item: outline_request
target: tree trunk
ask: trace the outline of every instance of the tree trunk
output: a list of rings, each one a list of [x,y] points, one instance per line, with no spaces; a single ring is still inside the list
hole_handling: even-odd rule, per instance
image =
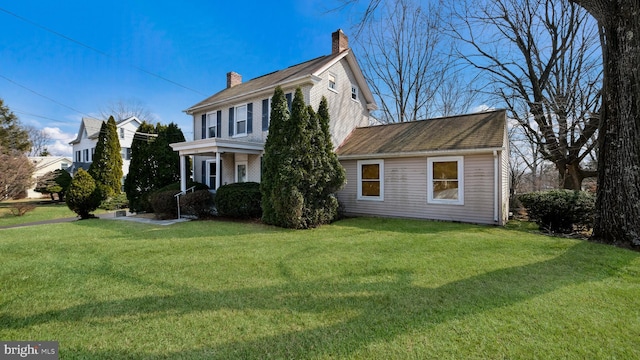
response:
[[[597,19],[602,32],[602,43],[604,62],[604,93],[599,136],[598,184],[595,221],[593,238],[607,242],[628,246],[640,246],[640,76],[639,72],[640,46],[640,3],[636,0],[572,0],[582,5]]]
[[[557,166],[557,168],[560,178],[560,185],[563,189],[576,190],[582,190],[582,182],[585,177],[579,165],[580,164],[570,163],[565,165],[561,168]]]

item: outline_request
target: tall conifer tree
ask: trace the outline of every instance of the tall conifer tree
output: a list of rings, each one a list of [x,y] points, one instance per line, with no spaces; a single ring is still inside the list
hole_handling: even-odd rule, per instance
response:
[[[129,204],[130,211],[137,212],[149,210],[149,207],[144,195],[155,189],[154,182],[155,177],[154,174],[153,143],[156,137],[143,135],[134,137],[131,149],[131,158],[129,171],[124,184],[124,188]],[[156,134],[156,128],[151,124],[144,122],[138,127],[136,132],[143,134]]]
[[[102,194],[103,199],[119,194],[121,191],[121,180],[123,176],[121,149],[118,137],[117,128],[114,118],[110,117],[107,122],[102,124],[100,132],[93,157],[93,161],[88,170],[89,173],[95,181]]]

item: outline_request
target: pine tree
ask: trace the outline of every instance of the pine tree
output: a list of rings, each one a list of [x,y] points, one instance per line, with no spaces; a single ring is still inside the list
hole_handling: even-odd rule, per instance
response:
[[[118,137],[116,124],[114,118],[110,117],[107,122],[102,124],[92,163],[89,168],[88,172],[94,180],[101,193],[103,200],[121,193],[121,180],[123,176],[121,149]]]
[[[277,86],[272,97],[269,130],[264,149],[261,184],[263,221],[268,224],[276,225],[280,223],[279,218],[274,205],[274,198],[278,196],[281,180],[277,177],[284,159],[285,141],[285,132],[288,125],[290,114],[285,95],[281,88]]]
[[[289,115],[284,94],[281,89],[277,88],[272,99],[271,122],[263,159],[263,173],[261,185],[262,195],[263,222],[289,228],[306,228],[313,227],[332,221],[337,213],[338,204],[333,194],[343,186],[345,179],[344,170],[337,159],[330,140],[328,107],[325,98],[321,104],[318,114],[311,107],[305,105],[304,97],[300,88],[296,90]]]
[[[96,183],[89,173],[80,168],[72,180],[66,195],[66,202],[68,207],[79,215],[82,219],[86,219],[96,217],[91,214],[100,204],[102,200],[100,191],[96,185]]]
[[[146,198],[145,194],[155,189],[155,176],[156,170],[153,155],[153,144],[155,141],[155,137],[146,136],[134,137],[131,149],[131,157],[129,171],[124,183],[124,189],[129,201],[129,209],[133,212],[138,212],[150,210],[150,207]],[[156,134],[156,128],[151,124],[144,122],[137,128],[137,133],[148,134]]]
[[[174,123],[164,126],[159,124],[155,127],[158,134],[158,138],[152,145],[155,157],[157,169],[157,174],[155,174],[155,182],[156,188],[161,188],[167,185],[180,181],[180,159],[179,154],[172,149],[169,144],[180,142],[184,142],[185,138],[180,128]]]

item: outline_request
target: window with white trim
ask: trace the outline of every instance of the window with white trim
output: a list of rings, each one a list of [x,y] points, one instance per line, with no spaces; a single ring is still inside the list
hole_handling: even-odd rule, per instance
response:
[[[213,138],[217,137],[217,125],[218,123],[217,112],[211,112],[206,114],[206,119],[208,135],[208,138]]]
[[[235,108],[235,136],[243,135],[247,135],[247,105],[243,105]]]
[[[210,189],[216,190],[217,165],[215,161],[206,160],[206,175],[207,185],[208,185]]]
[[[124,139],[125,137],[125,130],[124,128],[120,128],[119,130],[120,138]]]
[[[369,200],[384,201],[384,160],[361,160],[357,162],[357,180],[358,178],[357,187],[357,200]]]
[[[337,92],[336,79],[336,75],[330,73],[328,76],[328,87],[329,89]]]
[[[454,157],[435,157],[427,159],[427,190],[428,194],[427,199],[429,203],[440,204],[464,205],[464,161],[462,156],[456,156]]]
[[[236,165],[236,177],[235,179],[237,183],[245,182],[249,181],[247,179],[247,173],[248,163],[245,161],[241,162],[237,162]]]
[[[352,85],[351,90],[351,96],[352,100],[358,100],[358,88],[354,85]]]

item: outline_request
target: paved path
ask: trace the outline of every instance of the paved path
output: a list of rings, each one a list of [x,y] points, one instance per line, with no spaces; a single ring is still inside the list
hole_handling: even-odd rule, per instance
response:
[[[114,213],[107,213],[98,215],[99,219],[118,220],[131,221],[149,224],[161,225],[165,226],[180,222],[190,221],[184,218],[180,219],[159,220],[141,217],[131,216],[126,216],[116,217]],[[2,229],[17,228],[31,226],[44,225],[68,222],[77,221],[80,219],[77,217],[70,218],[66,218],[54,219],[42,221],[26,223],[4,226],[0,226],[0,230]]]

